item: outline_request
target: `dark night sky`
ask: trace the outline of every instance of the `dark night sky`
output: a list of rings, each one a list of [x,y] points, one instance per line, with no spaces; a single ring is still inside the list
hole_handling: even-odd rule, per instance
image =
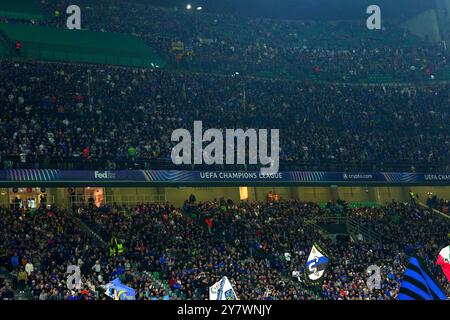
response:
[[[202,6],[205,11],[237,14],[247,16],[265,17],[287,19],[335,20],[348,19],[365,19],[366,15],[366,8],[370,5],[375,4],[380,6],[384,17],[389,18],[403,19],[412,16],[425,10],[433,6],[433,0],[128,0],[136,2],[145,2],[163,6],[185,8],[186,4],[191,3],[194,7]]]

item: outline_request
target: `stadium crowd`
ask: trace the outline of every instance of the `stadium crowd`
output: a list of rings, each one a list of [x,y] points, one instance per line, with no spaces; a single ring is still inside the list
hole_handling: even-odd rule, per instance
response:
[[[97,169],[132,168],[135,163],[153,165],[158,161],[170,164],[171,149],[175,144],[171,142],[171,132],[179,127],[192,131],[194,120],[201,120],[204,128],[257,128],[280,129],[280,162],[291,169],[368,170],[448,170],[449,146],[448,102],[450,98],[448,85],[418,87],[364,86],[306,83],[283,80],[225,77],[214,75],[179,73],[159,70],[70,64],[10,61],[0,61],[0,101],[2,108],[0,119],[0,161],[4,167],[60,168],[64,165],[82,169],[90,164]]]
[[[137,288],[143,288],[139,292],[141,299],[162,299],[166,294],[164,287],[144,272],[136,274],[136,265],[123,257],[110,257],[105,249],[97,239],[88,236],[74,221],[70,219],[60,210],[55,207],[49,209],[42,207],[36,210],[20,209],[2,209],[0,223],[3,231],[1,237],[1,267],[5,267],[15,276],[13,286],[19,294],[24,294],[27,288],[28,298],[39,300],[76,300],[80,299],[91,300],[103,300],[107,298],[101,286],[118,277]],[[78,290],[69,290],[67,285],[68,265],[80,266],[83,286]],[[7,298],[12,299],[12,288],[6,281],[0,289],[0,293],[8,294]]]
[[[202,120],[204,128],[280,128],[281,168],[299,170],[360,170],[449,171],[449,85],[433,83],[448,69],[448,54],[444,47],[421,42],[393,24],[370,34],[358,24],[278,21],[207,14],[132,4],[125,1],[92,2],[86,1],[41,0],[53,18],[29,23],[65,27],[65,9],[70,3],[82,5],[82,28],[95,31],[134,34],[161,51],[172,64],[168,70],[10,60],[0,60],[0,168],[117,169],[171,167],[171,132],[178,128],[192,129],[194,120]],[[106,299],[102,286],[117,277],[136,290],[138,300],[173,299],[208,299],[208,287],[225,275],[231,280],[240,299],[395,299],[409,255],[421,256],[449,294],[450,288],[441,271],[434,265],[439,249],[448,244],[449,221],[430,209],[448,210],[448,201],[436,198],[429,201],[427,209],[411,204],[393,202],[382,207],[349,208],[342,202],[325,206],[299,201],[233,203],[224,200],[206,202],[186,201],[182,209],[166,204],[142,204],[132,207],[117,205],[75,206],[72,213],[46,205],[34,210],[15,207],[0,209],[0,265],[13,275],[13,284],[0,277],[0,299],[14,299],[17,292],[39,300]],[[331,216],[348,216],[365,228],[377,230],[381,235],[379,241],[369,242],[356,237],[332,239],[308,223],[312,218]],[[320,242],[331,259],[323,284],[316,288],[309,288],[302,278],[291,277],[294,271],[302,275],[313,242]],[[383,85],[343,84],[339,82],[366,81],[372,76],[382,74],[392,81],[429,80],[426,84]],[[366,268],[373,263],[383,268],[382,290],[370,291],[366,286]],[[69,290],[66,285],[68,265],[77,265],[81,268],[83,285],[80,290]],[[183,41],[183,53],[172,49],[173,41]],[[78,219],[101,237],[103,242],[89,234]],[[25,23],[14,19],[1,18],[2,22]],[[119,242],[123,251],[113,249]],[[317,82],[308,80],[328,80],[334,82]]]
[[[449,214],[450,200],[444,199],[442,198],[438,198],[437,195],[430,194],[427,198],[426,204],[428,205],[430,209],[435,209],[442,212],[442,213]]]
[[[140,37],[164,55],[171,66],[177,69],[231,75],[237,73],[248,76],[266,76],[308,80],[314,79],[345,82],[352,81],[370,81],[371,77],[381,77],[388,81],[421,81],[447,77],[448,63],[448,53],[444,45],[439,44],[435,45],[418,39],[399,26],[398,22],[385,21],[383,30],[369,31],[365,25],[365,17],[361,17],[361,22],[335,22],[287,21],[214,14],[193,10],[164,8],[118,0],[91,1],[43,0],[41,2],[47,13],[48,19],[31,21],[6,18],[8,22],[42,24],[54,27],[66,28],[66,8],[70,5],[79,5],[82,13],[82,28],[90,31],[125,33]],[[179,41],[183,48],[174,50],[172,44]]]
[[[236,204],[230,201],[215,201],[208,202],[186,202],[181,209],[167,204],[143,204],[133,207],[116,205],[96,207],[80,206],[75,209],[75,215],[105,239],[116,238],[123,244],[123,253],[113,253],[93,238],[89,237],[57,208],[33,210],[2,210],[2,250],[4,254],[3,264],[9,269],[18,272],[17,290],[29,288],[33,299],[105,299],[101,285],[118,276],[128,285],[136,289],[138,299],[208,299],[208,287],[225,275],[231,280],[240,299],[350,299],[396,299],[401,278],[410,255],[415,255],[424,259],[448,294],[450,287],[443,274],[434,264],[439,250],[448,244],[449,221],[429,210],[405,203],[392,203],[380,208],[365,207],[353,209],[345,208],[339,212],[380,231],[382,237],[374,243],[356,237],[333,240],[307,223],[311,218],[335,216],[340,205],[333,204],[323,208],[314,203],[298,201],[282,201],[278,203],[253,202]],[[319,242],[326,250],[331,261],[322,285],[315,288],[308,287],[302,278],[291,277],[293,270],[302,273],[313,242]],[[67,264],[78,264],[82,270],[83,286],[80,290],[69,291],[65,284]],[[367,267],[373,264],[381,266],[383,279],[381,290],[370,291],[367,287]],[[155,284],[154,273],[158,273],[162,282],[167,286]]]

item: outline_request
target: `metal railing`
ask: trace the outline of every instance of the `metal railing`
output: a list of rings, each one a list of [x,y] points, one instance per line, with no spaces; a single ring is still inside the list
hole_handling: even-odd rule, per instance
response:
[[[438,214],[447,219],[450,219],[450,215],[443,212],[435,208],[431,208],[432,211],[433,212]],[[421,202],[419,202],[419,205],[424,208],[429,209],[430,209],[430,207],[425,204]]]
[[[305,220],[305,225],[306,225],[320,231],[322,233],[328,234],[329,232],[319,224],[345,224],[347,227],[347,233],[355,235],[361,234],[363,237],[363,239],[372,242],[380,242],[382,237],[381,233],[371,228],[365,226],[361,224],[357,221],[349,216],[325,216],[319,217],[312,218]]]
[[[77,216],[72,212],[68,210],[67,215],[70,219],[71,219],[73,223],[86,233],[88,236],[93,238],[102,245],[102,246],[106,251],[107,246],[107,242],[95,232],[85,223]]]
[[[101,202],[102,205],[115,205],[113,204],[125,205],[128,207],[133,206],[137,204],[144,203],[157,203],[159,204],[166,203],[166,194],[135,195],[131,195],[122,194],[118,195],[103,195]],[[70,201],[71,205],[75,205],[80,206],[89,204],[90,195],[81,195],[78,194],[70,196]]]
[[[380,242],[382,237],[381,233],[365,226],[359,223],[355,220],[353,218],[347,217],[347,229],[350,234],[352,234],[356,235],[360,234],[362,235],[364,240],[367,240],[371,242]]]
[[[25,157],[15,156],[2,157],[0,160],[0,169],[49,169],[72,170],[120,170],[124,169],[147,170],[219,170],[223,171],[232,170],[259,170],[261,166],[255,165],[174,165],[171,160],[163,159],[95,159],[88,160],[81,157],[63,157],[59,158],[39,157],[29,155]],[[280,171],[324,171],[347,172],[420,172],[424,173],[431,172],[450,172],[450,162],[420,162],[416,161],[404,162],[351,161],[286,161],[280,160]]]
[[[343,224],[347,223],[347,217],[343,216],[324,216],[320,217],[316,217],[306,220],[312,223],[312,222],[316,224],[322,223],[329,224]]]

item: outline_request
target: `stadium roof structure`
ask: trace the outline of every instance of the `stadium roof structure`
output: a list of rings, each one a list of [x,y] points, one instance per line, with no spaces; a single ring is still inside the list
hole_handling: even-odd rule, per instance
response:
[[[168,7],[177,7],[181,9],[185,8],[188,2],[193,8],[201,6],[203,11],[222,14],[228,14],[279,19],[298,20],[314,20],[318,21],[335,20],[355,20],[366,19],[366,7],[376,4],[382,8],[383,16],[387,18],[402,19],[407,19],[432,7],[434,1],[414,0],[378,0],[375,4],[373,0],[261,0],[229,0],[225,1],[209,0],[127,0],[125,1],[144,3]]]

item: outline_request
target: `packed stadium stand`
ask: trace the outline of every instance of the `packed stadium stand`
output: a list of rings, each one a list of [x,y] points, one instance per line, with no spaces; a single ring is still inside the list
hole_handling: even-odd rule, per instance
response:
[[[382,30],[366,30],[364,17],[361,21],[298,21],[254,18],[159,7],[120,0],[77,1],[49,0],[0,1],[0,265],[0,298],[6,300],[108,300],[104,285],[117,278],[135,291],[137,300],[208,300],[208,288],[227,275],[240,300],[397,300],[401,283],[411,255],[420,256],[446,294],[450,296],[450,284],[435,262],[440,249],[448,245],[449,238],[450,126],[450,55],[445,41],[431,41],[404,27],[403,21],[387,20]],[[260,168],[256,165],[173,165],[171,133],[178,128],[192,129],[195,120],[202,120],[204,128],[280,128],[280,180],[237,179]],[[295,274],[305,274],[309,252],[314,242],[326,249],[331,261],[320,286],[312,287]],[[68,30],[66,8],[74,3],[82,8],[82,30]],[[370,290],[366,284],[368,265],[380,265],[383,279],[380,290]],[[83,286],[75,291],[66,287],[68,264],[80,267]],[[227,177],[222,181],[204,178],[205,172]]]
[[[435,250],[447,242],[446,236],[440,230],[449,228],[449,220],[423,209],[404,204],[394,203],[378,208],[347,209],[331,202],[323,210],[313,203],[299,202],[283,202],[273,205],[258,202],[242,204],[220,202],[198,203],[187,203],[179,209],[167,205],[145,204],[132,208],[119,206],[85,207],[76,208],[78,217],[105,239],[109,239],[112,235],[124,240],[125,254],[110,257],[103,243],[80,230],[73,220],[67,220],[57,208],[30,210],[17,209],[3,211],[2,227],[13,232],[2,233],[2,243],[10,243],[5,249],[12,261],[4,261],[16,272],[27,270],[24,282],[16,284],[23,290],[26,284],[28,295],[35,299],[96,299],[103,298],[100,285],[117,276],[136,289],[138,299],[147,300],[169,298],[206,299],[209,284],[218,280],[224,273],[233,279],[242,299],[364,299],[395,299],[408,254],[412,249],[428,259],[426,263],[437,271],[433,263]],[[331,256],[337,260],[318,291],[309,290],[291,279],[291,271],[302,271],[311,241],[320,240],[326,245]],[[308,220],[345,214],[358,222],[380,231],[381,242],[351,241],[341,235],[334,242],[323,228],[313,228]],[[75,294],[63,286],[67,263],[79,264],[85,278],[83,292]],[[371,292],[366,288],[365,265],[373,263],[380,265],[385,275],[382,290]],[[443,276],[438,280],[449,289]]]
[[[288,169],[343,170],[359,170],[448,171],[449,145],[447,133],[449,129],[448,114],[449,84],[419,87],[413,85],[364,87],[329,83],[304,83],[267,79],[238,79],[214,75],[177,73],[155,69],[129,69],[112,66],[85,65],[4,60],[0,62],[2,69],[0,89],[0,98],[5,109],[3,117],[0,155],[5,168],[38,168],[61,169],[66,168],[115,169],[162,167],[173,167],[170,157],[171,146],[170,132],[179,127],[192,129],[194,120],[202,119],[205,128],[280,128],[281,151],[280,158],[282,166]],[[127,112],[123,114],[123,105],[127,106]]]

